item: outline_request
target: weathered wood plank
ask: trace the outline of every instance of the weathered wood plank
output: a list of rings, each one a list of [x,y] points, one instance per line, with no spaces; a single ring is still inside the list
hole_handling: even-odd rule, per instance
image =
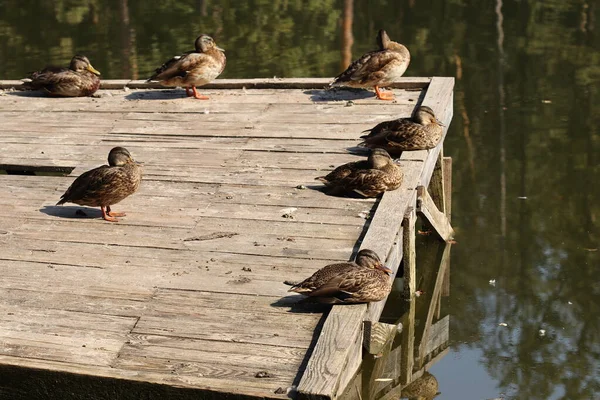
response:
[[[417,211],[425,217],[441,238],[445,241],[450,240],[453,236],[454,232],[445,214],[439,210],[428,192],[422,185],[417,188]]]
[[[256,78],[254,79],[218,79],[202,87],[205,89],[304,89],[323,88],[329,84],[333,78]],[[123,80],[101,80],[101,89],[122,89],[126,87],[133,89],[153,89],[162,87],[159,83],[142,80]],[[423,77],[404,77],[399,81],[391,86],[395,88],[405,89],[424,88],[429,84],[431,78]],[[0,80],[0,89],[12,89],[20,90],[23,83],[21,80]]]

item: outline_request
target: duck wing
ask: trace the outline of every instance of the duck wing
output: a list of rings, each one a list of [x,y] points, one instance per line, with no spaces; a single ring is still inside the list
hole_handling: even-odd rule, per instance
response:
[[[125,180],[122,169],[118,167],[111,167],[107,165],[103,165],[84,173],[78,177],[61,197],[57,205],[67,202],[93,202],[94,199],[103,199],[110,195],[116,190],[123,186],[121,184]]]
[[[330,86],[336,85],[337,83],[348,82],[366,83],[374,79],[379,79],[378,74],[382,74],[387,64],[398,60],[399,54],[390,50],[377,50],[365,54],[355,61],[343,72],[334,79]]]
[[[167,61],[160,67],[155,70],[155,73],[146,81],[161,80],[166,80],[172,78],[176,76],[185,76],[187,73],[189,65],[189,59],[186,58],[191,54],[200,54],[193,50],[192,51],[186,52],[179,56],[175,56]]]

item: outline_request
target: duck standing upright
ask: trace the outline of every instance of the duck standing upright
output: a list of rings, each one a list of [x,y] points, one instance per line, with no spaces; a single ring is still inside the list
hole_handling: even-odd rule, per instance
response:
[[[402,118],[394,120],[381,122],[370,130],[369,134],[360,137],[365,141],[360,145],[371,148],[382,148],[388,151],[389,154],[396,157],[400,155],[402,151],[426,150],[435,147],[441,139],[443,134],[443,125],[436,117],[432,109],[427,106],[421,106],[416,109],[413,118]]]
[[[378,99],[383,100],[393,100],[395,96],[390,92],[383,92],[380,88],[391,84],[399,80],[406,70],[410,62],[410,53],[405,46],[397,42],[391,41],[385,30],[380,30],[377,37],[377,41],[379,49],[365,54],[351,64],[346,70],[336,77],[330,85],[331,87],[344,86],[359,88],[374,88]]]
[[[195,40],[195,50],[174,57],[166,62],[159,68],[155,72],[147,81],[158,81],[165,86],[181,86],[185,87],[187,96],[193,96],[197,99],[205,100],[209,97],[200,95],[195,87],[204,85],[210,82],[220,75],[224,69],[226,64],[226,58],[223,49],[217,46],[213,38],[206,34],[202,34]]]
[[[388,190],[394,190],[400,187],[403,179],[403,173],[401,169],[384,149],[377,148],[372,150],[367,160],[357,161],[341,165],[325,176],[314,178],[326,184],[329,194],[333,195],[357,193],[365,197],[374,197]]]
[[[49,66],[39,71],[33,72],[24,82],[24,88],[31,90],[42,90],[52,96],[73,97],[89,96],[96,92],[100,85],[99,73],[91,64],[87,57],[80,55],[75,55],[70,62],[69,68]]]
[[[80,175],[71,185],[61,197],[57,205],[71,202],[76,204],[101,208],[103,219],[112,222],[119,222],[115,217],[125,216],[125,213],[112,212],[110,206],[118,203],[138,190],[142,177],[142,172],[138,162],[134,161],[128,150],[122,147],[114,147],[108,155],[108,164],[90,170]]]
[[[392,281],[390,277],[393,271],[384,266],[375,252],[368,249],[363,249],[357,254],[355,262],[347,262],[332,264],[325,266],[303,281],[292,286],[289,291],[316,298],[319,302],[331,304],[344,303],[360,303],[378,301],[386,297],[391,289]]]

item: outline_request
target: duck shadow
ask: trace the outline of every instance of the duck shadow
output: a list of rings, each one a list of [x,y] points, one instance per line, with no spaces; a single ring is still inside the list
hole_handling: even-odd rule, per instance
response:
[[[39,211],[47,215],[63,218],[72,219],[82,219],[80,218],[91,219],[102,218],[102,212],[98,209],[89,207],[75,206],[45,206],[39,210]]]
[[[57,96],[52,96],[42,91],[36,90],[29,90],[15,89],[17,90],[9,91],[5,91],[6,95],[22,97],[35,98],[63,98],[65,97]]]
[[[151,90],[136,91],[126,95],[124,99],[131,100],[169,100],[186,98],[188,97],[184,89],[153,89]]]
[[[310,99],[315,102],[340,101],[348,101],[365,99],[370,98],[374,98],[375,94],[369,90],[345,87],[343,88],[317,89],[308,90],[303,93],[310,95]]]
[[[331,304],[319,303],[315,298],[307,297],[298,294],[294,294],[283,297],[276,301],[270,304],[273,307],[280,307],[289,308],[289,312],[294,313],[325,313],[331,308]]]

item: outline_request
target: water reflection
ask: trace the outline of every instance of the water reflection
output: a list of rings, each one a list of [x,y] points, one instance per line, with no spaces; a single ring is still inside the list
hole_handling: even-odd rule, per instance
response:
[[[351,22],[354,58],[373,48],[375,34],[381,27],[411,50],[412,60],[406,76],[456,76],[455,113],[445,145],[446,155],[453,156],[453,224],[457,232],[452,258],[452,297],[442,307],[442,313],[452,313],[450,348],[455,357],[445,357],[430,370],[440,383],[441,399],[483,398],[528,399],[590,399],[600,392],[600,288],[596,266],[600,265],[600,136],[600,37],[598,30],[600,7],[594,0],[502,1],[471,0],[371,1],[316,0],[296,1],[166,0],[154,3],[99,0],[65,1],[1,0],[0,5],[0,78],[17,79],[50,63],[65,65],[75,52],[86,54],[105,79],[147,77],[164,59],[187,50],[200,32],[210,33],[227,52],[229,62],[222,78],[333,76],[340,72],[341,52],[350,45],[341,28]],[[352,18],[344,22],[350,4]],[[465,379],[478,374],[487,379]]]

